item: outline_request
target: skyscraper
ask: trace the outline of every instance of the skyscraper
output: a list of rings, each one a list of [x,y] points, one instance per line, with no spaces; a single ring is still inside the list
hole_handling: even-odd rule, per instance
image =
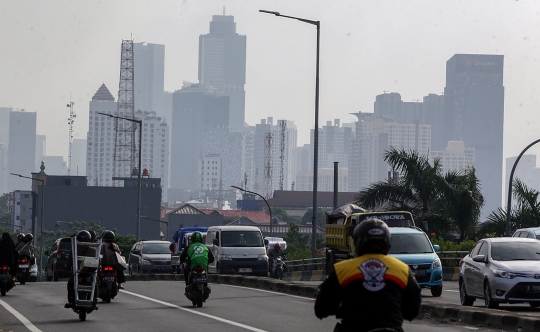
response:
[[[234,16],[213,15],[210,25],[210,32],[205,35],[200,35],[199,40],[199,61],[198,76],[200,84],[211,85],[220,90],[230,98],[229,121],[229,128],[236,131],[244,128],[245,110],[245,93],[244,88],[246,73],[246,36],[240,35],[236,32],[236,24],[234,21]]]
[[[445,141],[460,140],[465,141],[465,147],[475,147],[475,166],[485,200],[485,204],[482,212],[484,216],[500,207],[502,202],[502,184],[504,101],[503,71],[504,63],[504,55],[456,54],[446,62],[445,111]]]
[[[27,112],[23,110],[14,110],[10,112],[9,123],[8,161],[8,173],[16,173],[25,176],[30,176],[31,173],[38,169],[35,159],[36,137],[36,123],[37,117],[35,112]],[[10,175],[7,177],[8,187],[8,191],[19,190],[29,190],[31,186],[31,180]]]
[[[134,73],[134,105],[135,111],[139,110],[143,111],[155,111],[158,117],[163,117],[164,105],[164,75],[165,45],[146,43],[133,43]]]

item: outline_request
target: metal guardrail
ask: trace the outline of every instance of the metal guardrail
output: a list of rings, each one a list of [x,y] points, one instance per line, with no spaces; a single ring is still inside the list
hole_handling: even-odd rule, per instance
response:
[[[294,271],[303,271],[320,270],[324,270],[326,266],[326,257],[320,258],[311,258],[296,260],[285,261],[285,263],[289,272]]]
[[[326,267],[326,257],[320,258],[309,258],[297,260],[284,261],[287,266],[288,271],[301,271],[320,270],[324,270]],[[437,253],[443,263],[443,267],[453,267],[457,266],[458,262],[470,252],[468,251],[439,251]]]

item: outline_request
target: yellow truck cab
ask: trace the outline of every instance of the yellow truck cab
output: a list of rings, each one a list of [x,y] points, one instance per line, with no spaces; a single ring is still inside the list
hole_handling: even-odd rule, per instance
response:
[[[377,212],[367,211],[353,204],[348,204],[337,209],[328,215],[326,219],[326,262],[327,270],[337,262],[354,257],[355,257],[355,248],[352,236],[355,226],[366,219],[373,218],[378,218],[386,222],[389,227],[406,227],[417,228],[411,213],[407,211],[391,211]],[[427,230],[425,222],[421,230]]]

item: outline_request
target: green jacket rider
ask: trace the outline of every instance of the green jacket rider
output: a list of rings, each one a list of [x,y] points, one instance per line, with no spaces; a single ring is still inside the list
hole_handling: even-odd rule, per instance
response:
[[[188,273],[197,266],[203,266],[208,271],[208,263],[212,263],[214,261],[214,257],[211,251],[208,250],[207,246],[202,243],[202,234],[199,232],[194,232],[191,237],[192,244],[186,249],[184,249],[180,257],[180,260],[183,264],[186,260],[189,260],[189,267],[184,268],[184,276],[187,284],[188,277]]]

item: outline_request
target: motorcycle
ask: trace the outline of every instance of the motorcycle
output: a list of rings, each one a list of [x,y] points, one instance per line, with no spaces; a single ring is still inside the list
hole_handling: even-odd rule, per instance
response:
[[[78,243],[76,237],[72,237],[72,255],[73,282],[75,297],[73,306],[71,307],[74,312],[78,314],[81,321],[85,321],[88,314],[98,309],[97,301],[99,290],[97,286],[97,272],[99,268],[99,259],[100,255],[101,241],[97,243]],[[96,257],[79,257],[77,254],[77,244],[82,245],[96,247]]]
[[[18,261],[17,280],[19,281],[21,285],[25,284],[27,279],[29,279],[30,275],[30,257],[29,257],[25,255],[20,255]]]
[[[272,278],[280,279],[281,280],[283,279],[283,275],[286,269],[286,265],[284,261],[282,256],[278,256],[280,257],[274,258],[272,269]]]
[[[106,303],[110,303],[112,298],[113,300],[116,295],[117,296],[119,291],[117,279],[117,271],[113,267],[109,266],[105,266],[98,272],[99,286],[99,297],[102,301]]]
[[[190,283],[187,287],[186,285],[185,293],[186,297],[192,302],[193,306],[202,307],[203,303],[207,300],[210,294],[211,290],[207,283],[207,273],[204,267],[199,265],[194,268],[189,275]]]
[[[6,296],[6,294],[10,289],[14,287],[15,284],[12,277],[10,268],[6,265],[2,265],[0,268],[0,293],[2,296]]]

